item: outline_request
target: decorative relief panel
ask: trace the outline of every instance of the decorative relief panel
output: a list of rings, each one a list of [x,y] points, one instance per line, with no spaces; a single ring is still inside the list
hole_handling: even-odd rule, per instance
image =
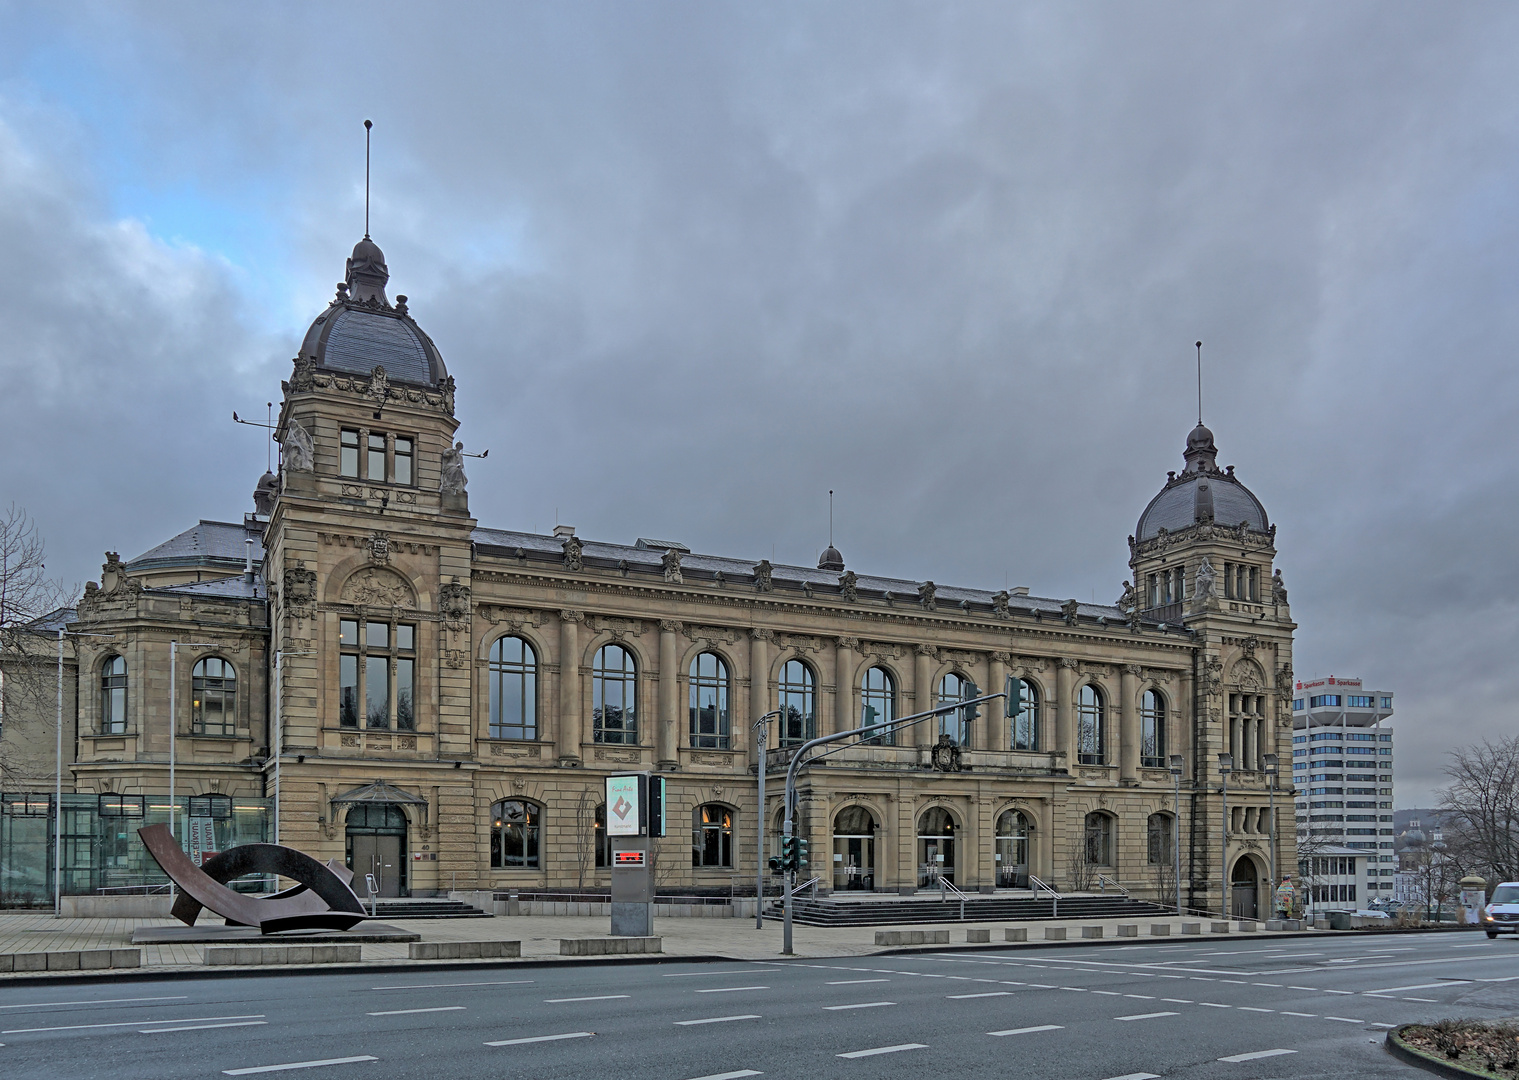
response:
[[[370,567],[354,573],[344,585],[341,594],[341,600],[358,606],[375,607],[416,607],[415,594],[410,585],[400,574],[385,568]]]

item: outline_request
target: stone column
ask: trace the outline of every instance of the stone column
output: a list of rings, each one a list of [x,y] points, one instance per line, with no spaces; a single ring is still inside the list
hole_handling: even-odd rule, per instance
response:
[[[1010,723],[1006,716],[1007,701],[999,698],[983,706],[983,731],[975,735],[977,748],[989,751],[1004,751],[1010,748]],[[986,692],[991,693],[1004,691],[1010,654],[1003,652],[993,652],[989,662],[989,682]]]
[[[655,747],[656,751],[656,767],[663,770],[679,768],[678,748],[680,741],[677,658],[678,635],[683,626],[677,621],[665,620],[660,622],[659,655],[658,706]]]
[[[936,651],[932,645],[921,644],[916,647],[914,682],[915,712],[924,712],[935,706],[932,682],[932,664]],[[938,722],[936,718],[914,724],[913,743],[920,747],[931,746],[937,742]]]
[[[1142,670],[1139,664],[1124,665],[1120,678],[1119,749],[1120,783],[1137,783],[1141,744],[1141,723],[1137,698],[1139,677]]]
[[[1055,750],[1066,754],[1066,766],[1068,771],[1073,771],[1077,763],[1077,752],[1075,727],[1074,690],[1077,663],[1074,659],[1063,658],[1058,661],[1057,673],[1056,730],[1057,738]]]
[[[861,723],[860,709],[856,701],[857,685],[857,662],[854,655],[859,643],[855,638],[841,637],[836,639],[835,670],[835,715],[833,733],[859,727]]]
[[[1244,760],[1245,752],[1243,734],[1243,723],[1240,717],[1236,716],[1229,720],[1229,728],[1230,734],[1228,750],[1234,759],[1235,768],[1245,768]]]
[[[559,675],[559,709],[557,739],[557,754],[561,764],[580,764],[583,729],[580,705],[578,625],[584,618],[582,611],[564,610],[560,612]]]

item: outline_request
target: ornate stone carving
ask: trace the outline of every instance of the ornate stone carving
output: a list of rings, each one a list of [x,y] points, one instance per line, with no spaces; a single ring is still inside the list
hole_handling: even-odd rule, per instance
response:
[[[937,588],[933,581],[929,580],[919,585],[917,589],[920,604],[925,610],[932,611],[936,610],[936,596]]]
[[[467,667],[469,662],[467,653],[461,649],[451,649],[444,652],[444,659],[446,666],[457,669],[461,669]]]
[[[377,365],[372,369],[370,383],[364,396],[383,404],[389,396],[388,376],[383,366]]]
[[[516,776],[511,779],[511,784],[513,791],[519,794],[525,791],[528,783],[524,777]]]
[[[286,568],[283,575],[282,596],[286,611],[295,618],[309,618],[316,596],[316,586],[317,576],[315,572],[307,568],[303,560],[296,560],[293,565]]]
[[[853,637],[841,636],[836,639],[836,644],[839,648],[847,650],[858,651],[860,647],[860,643],[858,639]]]
[[[415,750],[417,746],[417,741],[415,736],[403,736],[397,736],[397,741],[396,748],[399,750]]]
[[[992,598],[992,613],[994,617],[1004,619],[1010,617],[1010,594],[1006,589],[994,594]]]
[[[764,628],[750,628],[749,635],[752,640],[771,642],[775,636],[772,630]]]
[[[441,387],[441,404],[445,412],[450,416],[454,416],[456,384],[452,375],[445,377]]]
[[[1011,662],[1011,653],[1007,651],[997,650],[990,654],[992,660],[1005,665]]]
[[[915,651],[917,655],[925,656],[931,659],[937,660],[939,655],[938,649],[935,645],[927,643],[919,643],[915,645]]]
[[[390,554],[390,542],[386,534],[377,531],[368,540],[369,557],[371,562],[375,564],[385,564],[389,562]]]
[[[284,438],[281,442],[283,450],[282,456],[284,469],[293,472],[312,472],[314,468],[314,447],[311,435],[298,421],[290,420],[285,427]]]
[[[344,602],[367,607],[415,607],[415,595],[409,583],[399,574],[392,570],[380,567],[368,567],[353,574],[343,586],[340,597]]]
[[[1070,670],[1074,670],[1078,669],[1079,664],[1076,659],[1068,657],[1061,657],[1058,662],[1061,667]]]
[[[665,571],[665,580],[678,585],[683,584],[685,579],[680,576],[680,552],[672,548],[665,548],[664,556],[659,560]]]
[[[1143,673],[1143,667],[1139,664],[1130,663],[1125,665],[1123,669],[1127,674],[1137,677],[1142,677]]]
[[[961,753],[961,748],[952,741],[948,733],[941,733],[938,742],[931,750],[931,764],[934,771],[957,772],[962,770]]]
[[[1115,604],[1121,612],[1127,613],[1135,608],[1137,600],[1136,590],[1129,580],[1124,579],[1121,595]]]
[[[1294,674],[1290,665],[1281,665],[1276,674],[1275,684],[1277,692],[1285,697],[1290,697],[1294,689]]]
[[[1284,584],[1279,567],[1273,573],[1271,583],[1273,603],[1285,606],[1288,602],[1287,591]]]
[[[471,608],[471,591],[469,586],[461,582],[455,575],[450,581],[441,585],[439,591],[439,609],[445,620],[452,625],[461,625],[469,617]]]
[[[340,736],[340,744],[345,747],[357,748],[361,747],[361,737],[357,734],[344,734]]]
[[[773,568],[769,561],[761,559],[754,567],[753,572],[757,591],[767,593],[773,591],[773,583],[772,578]]]
[[[1252,659],[1245,658],[1237,661],[1231,670],[1230,682],[1246,693],[1259,693],[1264,687],[1264,674],[1258,664]]]
[[[1078,601],[1074,599],[1070,599],[1062,604],[1061,608],[1063,621],[1070,625],[1075,625],[1078,620]]]
[[[559,611],[559,618],[563,622],[581,623],[585,617],[583,611],[568,609]]]
[[[719,570],[714,573],[714,583],[717,588],[725,588],[726,584],[726,578],[722,571]]]
[[[454,446],[443,451],[441,461],[441,471],[439,491],[445,495],[461,495],[466,493],[467,481],[463,465],[463,442],[457,442]]]
[[[1196,613],[1205,611],[1217,603],[1217,591],[1215,570],[1205,554],[1200,561],[1195,574],[1195,585],[1192,612]]]
[[[572,535],[565,539],[563,545],[563,565],[566,570],[579,573],[583,568],[583,545],[580,539]]]
[[[661,620],[659,624],[660,630],[667,633],[681,633],[684,628],[682,623],[677,620]]]
[[[313,389],[316,364],[314,356],[298,355],[293,360],[293,367],[291,379],[285,386],[286,391],[301,392],[307,392]]]

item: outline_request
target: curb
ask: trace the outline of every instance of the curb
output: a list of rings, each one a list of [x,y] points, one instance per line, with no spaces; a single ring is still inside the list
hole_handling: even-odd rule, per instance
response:
[[[1427,1056],[1407,1045],[1401,1037],[1401,1032],[1410,1025],[1404,1025],[1387,1033],[1384,1045],[1387,1051],[1394,1057],[1405,1063],[1453,1080],[1470,1080],[1475,1077],[1484,1080],[1493,1080],[1493,1074],[1475,1070]]]

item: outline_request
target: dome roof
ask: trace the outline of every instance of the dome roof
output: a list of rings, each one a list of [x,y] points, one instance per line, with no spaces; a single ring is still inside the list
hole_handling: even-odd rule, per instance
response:
[[[1212,432],[1200,423],[1189,434],[1184,455],[1186,465],[1181,475],[1172,474],[1165,487],[1150,503],[1140,517],[1135,536],[1136,541],[1152,540],[1163,529],[1174,532],[1202,522],[1233,528],[1242,524],[1253,531],[1270,532],[1269,520],[1263,505],[1233,474],[1233,467],[1221,471],[1215,463],[1217,452]]]
[[[818,570],[835,571],[842,571],[846,568],[843,558],[837,548],[830,544],[821,555],[818,564]]]
[[[367,236],[356,245],[347,263],[346,280],[338,286],[338,296],[310,327],[301,347],[301,355],[315,362],[316,368],[358,375],[370,376],[376,366],[383,367],[390,382],[432,387],[440,383],[448,376],[441,355],[432,341],[409,316],[404,295],[392,306],[384,292],[389,277],[382,250]]]

